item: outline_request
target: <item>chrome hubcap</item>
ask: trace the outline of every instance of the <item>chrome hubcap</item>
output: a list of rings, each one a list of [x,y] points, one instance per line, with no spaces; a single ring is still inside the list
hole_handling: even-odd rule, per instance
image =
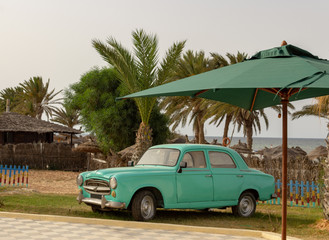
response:
[[[251,198],[252,197],[246,196],[242,198],[240,202],[240,211],[243,216],[247,216],[251,214],[252,213],[254,208],[254,204]]]
[[[145,196],[142,201],[141,204],[141,213],[143,217],[143,218],[147,219],[152,217],[154,210],[154,206],[152,197],[148,196]]]

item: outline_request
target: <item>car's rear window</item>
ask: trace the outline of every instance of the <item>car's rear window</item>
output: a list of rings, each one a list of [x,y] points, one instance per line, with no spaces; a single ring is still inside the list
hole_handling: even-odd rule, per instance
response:
[[[211,151],[209,151],[209,158],[211,165],[212,168],[236,168],[236,166],[232,158],[227,154],[223,152]]]

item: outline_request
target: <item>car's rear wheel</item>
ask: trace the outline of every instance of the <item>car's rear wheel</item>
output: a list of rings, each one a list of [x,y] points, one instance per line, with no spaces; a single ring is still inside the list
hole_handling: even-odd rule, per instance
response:
[[[145,190],[138,192],[134,197],[132,203],[132,215],[135,220],[142,221],[148,221],[154,218],[154,217],[156,213],[156,204],[155,198],[152,192]]]
[[[242,194],[239,199],[238,204],[237,206],[232,206],[232,211],[235,216],[245,217],[249,217],[253,215],[255,213],[256,207],[256,202],[255,198],[253,194],[249,192],[246,192]]]

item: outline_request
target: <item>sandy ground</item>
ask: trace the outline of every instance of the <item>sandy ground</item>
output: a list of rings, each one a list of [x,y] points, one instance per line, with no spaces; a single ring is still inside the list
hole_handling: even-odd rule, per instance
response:
[[[36,170],[29,170],[28,175],[28,188],[7,187],[5,192],[9,192],[13,193],[20,192],[34,192],[43,193],[64,194],[78,194],[78,189],[76,183],[76,178],[79,173],[77,172],[58,171]]]
[[[45,193],[68,194],[78,194],[78,188],[76,184],[76,178],[79,173],[77,172],[55,171],[39,170],[30,170],[29,173],[29,184],[28,188],[37,191],[35,192]]]

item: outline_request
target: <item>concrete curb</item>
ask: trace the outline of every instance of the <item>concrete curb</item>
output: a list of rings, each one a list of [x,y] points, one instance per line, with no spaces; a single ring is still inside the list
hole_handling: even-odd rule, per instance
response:
[[[220,234],[237,236],[252,237],[256,237],[271,240],[280,240],[282,235],[275,233],[269,232],[239,229],[218,228],[210,227],[202,227],[183,225],[144,222],[128,221],[113,220],[92,218],[72,217],[51,215],[29,214],[22,213],[4,212],[0,212],[0,217],[14,218],[18,218],[36,220],[62,222],[79,223],[90,224],[103,225],[123,227],[134,228],[150,229],[173,230],[177,231],[198,232],[213,234]],[[287,237],[287,239],[292,240],[301,240],[293,237]]]

